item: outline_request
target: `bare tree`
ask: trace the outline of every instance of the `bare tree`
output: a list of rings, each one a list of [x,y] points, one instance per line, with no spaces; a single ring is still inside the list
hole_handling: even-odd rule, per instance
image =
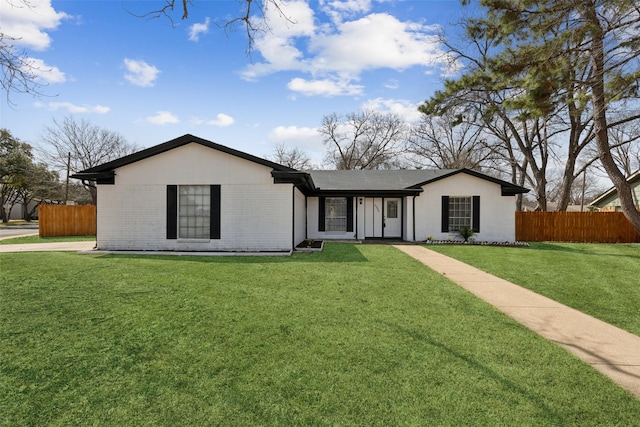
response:
[[[611,141],[612,155],[622,172],[628,177],[640,169],[640,120],[635,120],[637,121],[625,123],[619,126],[614,127],[609,130],[609,137]]]
[[[49,70],[39,68],[25,50],[18,50],[14,44],[20,39],[4,34],[0,29],[0,65],[2,69],[0,84],[5,93],[8,105],[12,105],[11,94],[28,93],[37,96],[43,96],[43,84],[38,81],[38,74]],[[261,2],[253,0],[240,0],[243,5],[237,16],[226,21],[222,26],[227,30],[237,24],[244,25],[248,40],[248,51],[252,51],[256,34],[270,29],[265,17],[265,8],[270,7],[274,8],[281,17],[291,23],[295,22],[286,15],[283,9],[283,3],[279,0],[265,0]],[[141,16],[153,18],[164,16],[173,22],[172,13],[176,7],[176,0],[164,0],[161,7],[144,14]],[[6,2],[9,7],[31,7],[29,0],[0,0]],[[189,15],[189,7],[193,5],[191,0],[181,0],[179,3],[182,10],[182,19],[187,19]],[[255,19],[252,15],[256,10],[263,19]]]
[[[248,51],[252,50],[257,33],[268,31],[270,28],[268,23],[265,18],[265,12],[267,8],[272,7],[277,13],[282,18],[290,23],[294,23],[293,19],[287,16],[284,11],[283,7],[287,3],[280,0],[239,0],[242,6],[237,16],[229,19],[221,26],[226,30],[231,28],[237,24],[243,25],[245,29],[248,41]],[[153,18],[166,17],[173,25],[173,14],[176,8],[179,8],[182,20],[188,19],[189,15],[189,9],[193,4],[192,0],[181,0],[177,3],[176,0],[164,0],[162,7],[148,12],[140,16]],[[258,15],[263,19],[257,19],[251,14],[257,10]]]
[[[423,167],[433,167],[443,169],[465,168],[479,170],[490,160],[494,153],[494,149],[486,143],[486,136],[482,126],[478,126],[474,116],[469,117],[468,112],[449,110],[440,116],[424,114],[419,125],[412,129],[411,135],[407,144],[407,152],[413,155],[411,159],[416,166]]]
[[[61,122],[53,120],[54,126],[46,126],[41,138],[47,146],[43,148],[43,156],[54,170],[61,171],[66,171],[69,163],[71,173],[78,172],[135,152],[139,148],[129,143],[118,133],[101,128],[84,119],[77,121],[70,117],[65,117]],[[96,204],[96,189],[90,185],[84,185],[91,194],[93,203]]]
[[[400,166],[402,162],[400,156],[404,151],[404,142],[408,135],[408,127],[398,115],[391,113],[382,113],[370,110],[364,110],[340,116],[334,113],[323,117],[319,131],[323,136],[327,151],[325,158],[326,162],[337,169],[386,169]]]
[[[269,157],[272,161],[291,168],[301,170],[313,168],[311,160],[307,154],[304,151],[297,147],[287,148],[283,142],[275,146],[273,153]]]
[[[5,93],[7,104],[13,106],[11,99],[11,94],[29,93],[38,96],[42,95],[42,84],[38,82],[38,78],[37,73],[45,70],[41,70],[31,59],[24,50],[20,51],[14,46],[17,39],[0,32],[0,66],[2,70],[2,74],[0,84]]]

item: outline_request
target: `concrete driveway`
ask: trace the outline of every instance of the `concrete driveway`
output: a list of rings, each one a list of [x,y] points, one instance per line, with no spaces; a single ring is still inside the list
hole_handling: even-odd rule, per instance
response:
[[[32,225],[8,226],[4,226],[0,227],[0,240],[8,238],[30,235],[38,234],[38,227],[37,223]]]

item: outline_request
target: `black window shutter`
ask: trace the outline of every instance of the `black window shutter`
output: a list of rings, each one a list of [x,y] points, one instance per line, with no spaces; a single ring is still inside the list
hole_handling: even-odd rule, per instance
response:
[[[349,232],[353,232],[353,197],[348,197],[346,198],[347,206],[347,220],[346,231]]]
[[[177,206],[178,196],[177,185],[167,185],[166,194],[166,239],[177,239]]]
[[[449,196],[442,196],[441,217],[441,231],[444,232],[449,232]]]
[[[221,185],[211,185],[210,188],[210,239],[221,239]]]
[[[480,196],[473,196],[472,203],[472,227],[473,231],[477,233],[480,232]]]
[[[319,201],[318,226],[318,231],[320,231],[324,232],[325,230],[325,197],[319,197]]]

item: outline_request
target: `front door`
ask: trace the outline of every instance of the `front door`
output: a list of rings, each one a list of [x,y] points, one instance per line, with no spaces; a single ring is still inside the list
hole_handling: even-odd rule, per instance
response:
[[[401,198],[387,198],[375,197],[373,198],[365,198],[364,212],[365,218],[365,238],[402,238],[402,229]]]
[[[365,238],[379,238],[383,237],[383,198],[365,198]]]
[[[384,237],[389,238],[398,238],[402,237],[401,202],[401,198],[384,198]]]

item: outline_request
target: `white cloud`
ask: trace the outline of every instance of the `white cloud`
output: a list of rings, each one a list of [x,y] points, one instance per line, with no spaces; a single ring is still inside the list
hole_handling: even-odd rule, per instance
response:
[[[422,114],[418,110],[420,103],[416,103],[406,100],[376,98],[369,100],[362,104],[362,110],[372,110],[382,112],[388,112],[393,113],[404,119],[405,122],[411,123],[418,122],[420,119]]]
[[[294,37],[312,36],[315,32],[314,13],[307,1],[301,0],[294,0],[290,1],[280,1],[279,4],[281,8],[280,11],[268,3],[266,5],[264,17],[268,24],[270,32],[279,37],[289,38]],[[281,11],[285,14],[283,17]]]
[[[26,2],[16,0],[12,1],[2,0],[2,33],[9,37],[17,39],[13,44],[38,50],[45,50],[51,45],[51,39],[47,31],[55,30],[60,25],[61,21],[70,17],[66,13],[56,11],[51,4],[51,0],[30,0]]]
[[[317,129],[318,128],[291,126],[278,126],[271,131],[268,135],[270,141],[279,143],[282,142],[289,142],[302,139],[316,139],[321,136]]]
[[[195,23],[189,27],[189,40],[195,42],[199,41],[200,35],[206,34],[209,32],[210,18],[207,16],[204,23]]]
[[[148,64],[144,61],[125,58],[124,63],[127,72],[125,74],[125,79],[135,86],[148,87],[154,86],[156,80],[160,72],[155,66]]]
[[[334,96],[338,94],[360,95],[363,90],[363,86],[353,86],[351,82],[358,81],[362,72],[378,69],[391,69],[400,71],[412,67],[421,67],[427,70],[436,70],[441,72],[449,67],[450,58],[442,48],[439,37],[440,26],[401,20],[387,13],[370,13],[355,19],[355,15],[367,13],[371,10],[371,0],[348,0],[343,2],[335,1],[322,1],[320,10],[332,17],[332,23],[317,25],[312,8],[305,2],[292,2],[292,10],[287,3],[287,15],[296,24],[287,26],[287,20],[270,17],[269,23],[276,22],[269,31],[259,35],[256,41],[256,48],[265,60],[250,65],[243,70],[242,77],[248,80],[255,80],[265,75],[282,71],[292,71],[310,75],[311,79],[299,77],[292,79],[288,85],[290,89],[308,95]]]
[[[180,122],[178,118],[170,112],[166,111],[158,111],[154,116],[150,116],[145,119],[146,122],[153,124],[161,125],[170,124],[176,124]]]
[[[335,33],[319,35],[312,40],[310,47],[310,52],[317,52],[313,62],[315,67],[329,71],[334,71],[359,73],[365,70],[379,68],[387,68],[400,70],[413,66],[433,66],[441,62],[444,53],[441,49],[438,37],[435,33],[439,28],[416,23],[400,21],[395,17],[385,13],[378,13],[369,15],[355,21],[351,21],[340,24]]]
[[[78,105],[68,102],[51,102],[44,104],[40,102],[37,102],[33,105],[38,108],[45,108],[51,111],[65,110],[71,113],[85,113],[106,114],[111,110],[110,107],[99,105],[92,106],[88,105]]]
[[[226,127],[232,125],[236,120],[232,117],[223,113],[218,113],[215,119],[210,120],[206,120],[195,118],[191,120],[192,123],[198,125],[208,125],[220,127]]]
[[[284,144],[288,147],[297,147],[309,154],[313,161],[320,163],[325,152],[325,148],[323,144],[322,135],[318,132],[317,128],[309,127],[287,126],[278,126],[270,131],[268,135],[268,140],[274,144]]]
[[[39,81],[46,83],[62,83],[66,81],[65,72],[60,71],[57,67],[46,65],[42,59],[32,58],[26,58],[26,67],[23,68],[27,73],[35,75]]]
[[[370,11],[371,7],[371,0],[334,0],[332,1],[321,1],[320,3],[325,13],[331,18],[333,22],[338,23],[342,21],[346,17],[351,16],[357,13],[364,13]]]
[[[396,79],[389,79],[384,85],[385,88],[390,89],[398,89],[400,86],[400,82]]]
[[[294,78],[286,85],[290,90],[308,96],[318,95],[332,97],[330,96],[349,95],[361,95],[364,86],[350,84],[349,80],[343,81],[327,79],[321,80],[307,80],[300,78]]]

